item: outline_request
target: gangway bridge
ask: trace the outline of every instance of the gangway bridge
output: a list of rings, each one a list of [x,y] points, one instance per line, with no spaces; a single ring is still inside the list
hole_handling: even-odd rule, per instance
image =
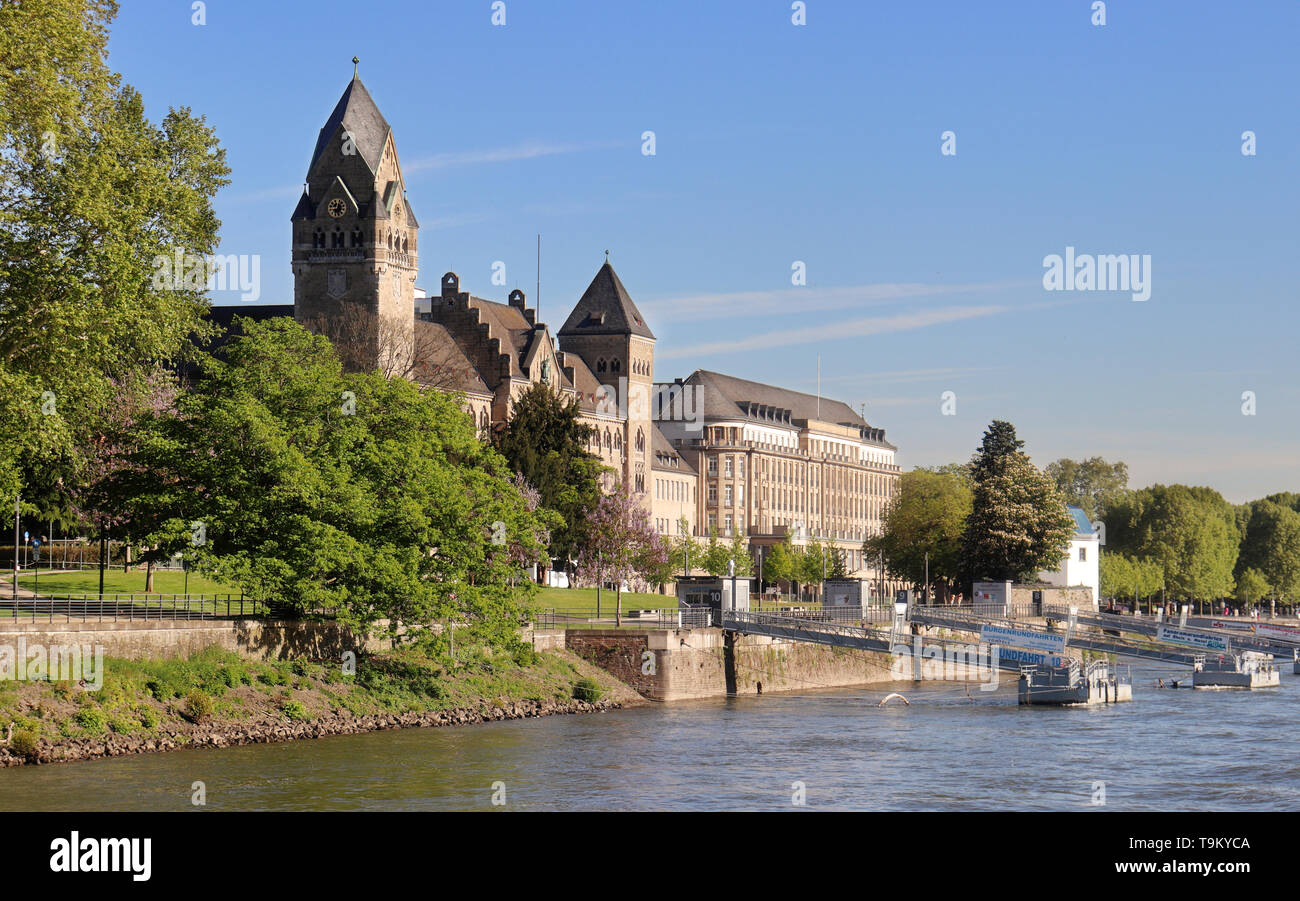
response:
[[[979,633],[985,625],[1002,627],[1047,638],[1061,639],[1062,631],[1018,621],[981,615],[961,608],[937,606],[914,606],[911,611],[911,621],[919,624],[952,630]],[[1064,634],[1066,645],[1070,647],[1189,666],[1193,665],[1197,653],[1205,654],[1204,650],[1178,650],[1166,645],[1157,647],[1137,644],[1120,639],[1089,633],[1075,631]],[[1083,623],[1085,619],[1081,614],[1076,622]]]
[[[1158,641],[1158,630],[1161,625],[1198,635],[1226,640],[1230,652],[1255,651],[1290,659],[1298,644],[1259,636],[1245,628],[1218,628],[1208,627],[1199,622],[1181,626],[1177,622],[1161,621],[1128,615],[1109,614],[1097,611],[1079,611],[1076,615],[1076,623],[1113,632],[1139,634],[1152,641]],[[1071,614],[1068,608],[1057,605],[1046,605],[1043,612],[1045,617],[1062,621],[1068,620]]]
[[[890,654],[903,648],[914,655],[915,644],[912,635],[896,621],[892,628],[879,629],[863,624],[844,622],[842,617],[828,619],[805,615],[792,615],[750,611],[724,610],[721,614],[721,628],[727,631]],[[970,659],[972,643],[926,637],[923,644],[926,649],[936,649],[948,659]],[[1023,664],[1014,660],[998,658],[998,669],[1018,673]]]

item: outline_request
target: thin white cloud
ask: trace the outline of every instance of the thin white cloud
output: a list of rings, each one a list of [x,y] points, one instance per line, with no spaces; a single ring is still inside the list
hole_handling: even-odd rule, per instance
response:
[[[617,146],[609,143],[594,143],[582,144],[530,141],[515,146],[442,153],[408,162],[403,167],[403,172],[408,175],[420,171],[507,162],[515,162],[545,157],[585,152]]]
[[[866,382],[874,385],[887,384],[912,383],[945,379],[954,380],[976,374],[1007,369],[1004,367],[949,367],[944,368],[905,370],[894,372],[865,373],[822,377],[823,383],[830,384],[848,382]]]
[[[1028,283],[1004,281],[966,284],[886,283],[836,287],[796,287],[776,290],[702,294],[654,300],[638,301],[638,305],[647,315],[657,319],[679,319],[693,321],[725,318],[782,315],[879,305],[901,300],[1007,289],[1022,287]]]
[[[996,315],[1018,309],[1010,306],[991,305],[968,307],[950,307],[836,322],[800,329],[788,329],[728,340],[693,345],[658,354],[660,358],[667,359],[768,349],[912,330],[966,320]]]

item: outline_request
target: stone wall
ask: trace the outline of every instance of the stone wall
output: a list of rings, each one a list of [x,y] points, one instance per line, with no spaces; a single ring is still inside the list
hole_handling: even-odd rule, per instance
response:
[[[45,645],[84,644],[103,647],[105,656],[132,659],[162,659],[188,656],[214,646],[260,659],[288,659],[301,656],[313,659],[340,659],[345,650],[359,650],[357,641],[344,629],[334,623],[316,622],[240,620],[164,621],[138,622],[74,623],[0,623],[0,645],[16,646],[19,637],[25,638],[27,645],[40,644]],[[382,643],[369,642],[366,646],[373,650],[382,649]]]
[[[1091,588],[1087,586],[1062,587],[1044,584],[1034,585],[1024,585],[1016,584],[1011,587],[1009,602],[1014,605],[1027,605],[1033,603],[1033,593],[1041,590],[1044,604],[1063,606],[1078,605],[1081,611],[1093,609],[1093,600]]]
[[[723,630],[715,629],[628,631],[606,630],[569,630],[565,640],[569,648],[652,699],[666,701],[719,697],[728,694],[728,655],[733,660],[734,692],[751,695],[760,691],[808,690],[869,684],[892,681],[889,654],[835,648],[760,636],[736,636],[730,648]]]

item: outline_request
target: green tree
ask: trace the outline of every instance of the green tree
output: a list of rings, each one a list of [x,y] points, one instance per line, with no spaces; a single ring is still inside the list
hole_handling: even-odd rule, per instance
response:
[[[1234,508],[1212,489],[1173,485],[1156,485],[1134,491],[1117,501],[1107,515],[1108,551],[1125,553],[1154,562],[1162,569],[1166,589],[1176,599],[1218,599],[1231,594],[1240,538]]]
[[[1236,599],[1244,604],[1250,605],[1258,603],[1273,594],[1273,590],[1264,574],[1253,568],[1247,568],[1237,580],[1235,595]]]
[[[711,526],[706,544],[699,564],[704,571],[713,576],[724,576],[729,574],[729,563],[732,558],[731,545],[720,542],[717,526]]]
[[[1012,424],[996,420],[985,433],[982,446],[972,459],[973,488],[972,507],[961,541],[960,564],[963,584],[975,581],[1003,581],[1035,579],[1039,570],[1056,568],[1067,551],[1076,527],[1063,497],[1052,481],[1037,469],[1020,449],[1024,443],[1016,438]]]
[[[701,564],[701,551],[698,544],[691,535],[689,522],[686,517],[681,517],[677,524],[677,537],[671,541],[669,564],[672,573],[688,576],[693,567],[699,568]]]
[[[1091,522],[1104,518],[1107,508],[1127,492],[1128,468],[1124,462],[1110,463],[1100,457],[1092,457],[1082,461],[1063,458],[1049,464],[1045,469],[1046,475],[1053,479],[1068,502],[1083,509]]]
[[[796,557],[792,550],[790,538],[787,534],[783,540],[773,545],[766,554],[763,561],[763,576],[765,581],[774,583],[782,581],[791,582],[796,581]]]
[[[12,498],[21,484],[27,497],[40,496],[44,512],[63,506],[80,483],[83,450],[100,436],[100,424],[111,407],[137,392],[187,348],[190,335],[201,332],[208,255],[216,249],[219,225],[211,201],[229,172],[213,132],[187,109],[173,109],[156,126],[145,117],[143,99],[105,65],[108,31],[118,7],[107,0],[26,0],[0,5],[0,256],[0,491]],[[189,263],[194,279],[170,278],[177,255]]]
[[[481,441],[454,397],[374,373],[344,375],[329,342],[285,317],[264,322],[236,321],[243,332],[223,351],[224,359],[206,359],[201,380],[176,399],[175,409],[144,417],[136,425],[126,464],[109,475],[135,529],[157,560],[183,550],[195,569],[239,586],[252,598],[335,612],[345,625],[405,641],[431,637],[434,625],[453,623],[492,644],[513,645],[532,585],[521,572],[544,555],[547,517],[524,496],[503,459]]]
[[[729,563],[734,564],[734,575],[739,576],[749,576],[753,574],[754,568],[754,561],[748,550],[746,539],[737,531],[732,537],[727,550]]]
[[[931,583],[939,585],[939,596],[943,601],[957,586],[961,537],[971,510],[972,494],[965,468],[940,471],[917,469],[901,475],[898,493],[891,499],[884,512],[881,534],[866,541],[865,548],[872,557],[883,552],[892,572],[919,586],[925,585],[927,566]]]
[[[1266,578],[1279,599],[1294,601],[1300,597],[1300,513],[1288,506],[1265,499],[1249,504],[1239,556],[1235,568],[1238,579],[1248,570],[1253,569]]]
[[[539,382],[516,397],[509,422],[493,438],[494,446],[514,471],[520,473],[540,494],[542,506],[559,514],[561,521],[551,533],[550,555],[567,567],[567,561],[577,556],[586,541],[590,515],[601,499],[600,477],[605,468],[597,457],[585,448],[592,429],[580,421],[576,401],[566,401],[547,385]]]
[[[1100,593],[1107,598],[1135,598],[1137,594],[1137,579],[1134,562],[1130,557],[1116,552],[1108,552],[1101,555],[1099,564],[1100,574]]]
[[[827,579],[843,579],[848,577],[848,571],[846,553],[842,548],[835,547],[831,547],[828,556],[828,560]]]

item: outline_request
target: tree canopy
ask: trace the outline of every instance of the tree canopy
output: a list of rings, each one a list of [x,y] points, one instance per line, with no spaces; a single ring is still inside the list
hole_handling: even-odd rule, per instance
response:
[[[566,401],[546,384],[536,382],[515,399],[510,420],[493,438],[494,445],[513,470],[521,474],[539,493],[543,506],[559,514],[560,521],[550,535],[550,555],[565,564],[580,553],[588,537],[589,514],[595,509],[601,497],[600,477],[605,468],[598,458],[586,449],[591,428],[581,423],[576,401]]]
[[[971,461],[973,483],[972,506],[962,538],[960,557],[961,582],[1032,580],[1041,569],[1056,569],[1068,549],[1075,527],[1062,495],[1052,480],[1039,471],[1021,450],[1023,446],[1010,422],[994,421],[986,432],[980,449]]]

